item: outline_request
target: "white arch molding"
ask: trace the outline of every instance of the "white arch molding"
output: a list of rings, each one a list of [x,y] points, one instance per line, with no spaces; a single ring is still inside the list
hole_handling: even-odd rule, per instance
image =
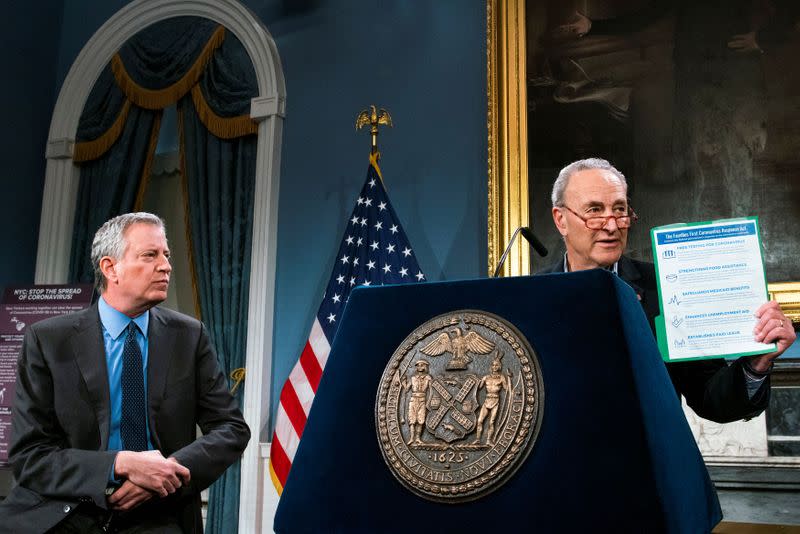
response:
[[[70,250],[80,169],[71,160],[80,115],[95,82],[116,51],[131,37],[143,29],[161,20],[181,16],[196,16],[213,20],[221,24],[241,41],[250,57],[257,77],[259,96],[251,101],[251,117],[259,122],[258,133],[251,268],[246,349],[247,376],[244,399],[244,416],[254,435],[242,459],[239,532],[258,532],[271,529],[270,518],[264,517],[265,465],[260,453],[259,432],[267,423],[270,396],[279,174],[283,119],[285,115],[285,83],[276,45],[261,21],[246,7],[236,0],[136,0],[117,12],[88,41],[71,67],[57,99],[51,123],[46,152],[47,161],[35,276],[36,283],[63,283],[67,281]]]

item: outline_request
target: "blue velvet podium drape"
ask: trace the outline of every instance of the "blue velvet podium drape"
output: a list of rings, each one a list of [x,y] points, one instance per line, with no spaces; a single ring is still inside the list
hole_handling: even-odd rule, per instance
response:
[[[644,315],[631,287],[610,272],[598,270],[577,273],[358,289],[351,295],[275,518],[275,532],[498,532],[506,529],[539,532],[708,532],[722,518],[718,500]],[[460,309],[477,309],[496,314],[513,323],[530,341],[541,363],[544,386],[544,412],[539,435],[528,458],[504,486],[484,497],[461,505],[430,502],[401,487],[385,465],[378,446],[374,422],[375,397],[382,371],[394,350],[413,329],[434,316]]]

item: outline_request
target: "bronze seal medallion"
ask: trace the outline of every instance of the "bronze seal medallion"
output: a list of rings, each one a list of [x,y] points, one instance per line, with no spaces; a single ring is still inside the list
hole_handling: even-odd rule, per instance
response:
[[[502,486],[527,457],[538,434],[543,413],[544,397],[541,370],[537,357],[528,341],[512,324],[498,316],[478,310],[460,310],[433,318],[415,329],[394,352],[381,378],[376,399],[375,416],[379,444],[383,457],[392,473],[405,487],[422,497],[441,502],[460,502],[477,499]]]

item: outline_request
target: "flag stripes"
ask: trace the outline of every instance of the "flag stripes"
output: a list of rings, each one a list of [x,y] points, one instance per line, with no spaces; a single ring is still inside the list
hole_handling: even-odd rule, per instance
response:
[[[270,475],[279,495],[284,487],[330,352],[330,346],[341,319],[341,313],[352,289],[359,286],[422,282],[425,278],[383,187],[376,155],[371,155],[366,179],[348,223],[326,291],[306,342],[280,394],[270,455]]]

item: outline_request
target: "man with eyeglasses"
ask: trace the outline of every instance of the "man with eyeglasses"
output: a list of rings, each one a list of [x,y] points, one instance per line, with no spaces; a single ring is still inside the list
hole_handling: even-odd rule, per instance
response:
[[[638,218],[627,200],[627,184],[624,176],[605,159],[591,158],[573,162],[562,169],[554,183],[551,197],[553,220],[565,243],[566,251],[563,258],[540,273],[570,272],[596,268],[608,269],[621,277],[635,290],[654,333],[654,317],[660,313],[654,264],[631,259],[624,255],[629,230]],[[758,321],[753,335],[757,341],[777,344],[777,350],[769,354],[740,358],[729,365],[722,359],[667,363],[667,368],[677,393],[686,397],[687,402],[699,416],[719,423],[757,416],[767,407],[769,400],[769,374],[774,360],[792,344],[796,337],[791,321],[785,316],[776,302],[770,300],[757,310]]]

